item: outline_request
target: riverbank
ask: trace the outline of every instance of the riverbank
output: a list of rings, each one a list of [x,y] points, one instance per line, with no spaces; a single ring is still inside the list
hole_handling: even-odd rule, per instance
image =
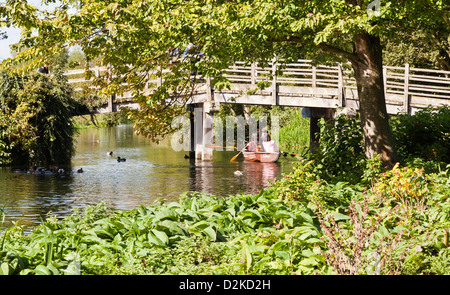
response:
[[[128,124],[133,123],[128,119],[127,119],[123,113],[119,112],[112,113],[96,113],[85,115],[81,115],[72,117],[73,122],[76,129],[83,129],[97,127],[97,128],[106,127],[110,127],[117,126],[121,124]]]
[[[83,212],[77,210],[63,220],[49,218],[27,235],[20,225],[5,230],[1,238],[1,272],[8,274],[290,274],[449,274],[448,226],[450,219],[450,201],[449,168],[439,173],[429,173],[418,167],[396,167],[386,172],[373,174],[369,185],[365,182],[356,183],[332,182],[317,177],[312,161],[301,161],[295,171],[257,194],[231,196],[224,198],[193,192],[184,194],[178,202],[162,203],[126,211],[113,210],[103,203],[86,208]]]

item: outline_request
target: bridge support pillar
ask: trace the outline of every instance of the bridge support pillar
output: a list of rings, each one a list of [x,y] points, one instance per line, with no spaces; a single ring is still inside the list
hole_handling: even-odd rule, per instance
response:
[[[110,97],[108,99],[107,108],[107,112],[111,113],[115,111],[114,108],[114,103],[115,95],[110,95]]]
[[[190,111],[190,150],[189,155],[190,159],[201,160],[212,160],[213,156],[213,148],[211,147],[213,143],[214,116],[211,107],[211,103],[205,102],[206,103],[193,104],[189,105]]]
[[[334,117],[334,109],[330,108],[310,108],[310,147],[311,151],[313,151],[319,146],[320,132],[320,128],[318,124],[319,120],[323,118],[328,121]]]

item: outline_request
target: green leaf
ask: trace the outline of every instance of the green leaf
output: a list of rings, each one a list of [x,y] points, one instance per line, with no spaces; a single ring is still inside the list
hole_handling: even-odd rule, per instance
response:
[[[248,245],[248,250],[252,253],[262,253],[260,254],[264,253],[264,252],[268,247],[269,246],[253,245]]]
[[[67,270],[62,270],[68,275],[81,275],[81,266],[79,261],[77,260],[73,260],[75,261],[70,262],[66,269]]]
[[[285,261],[290,261],[290,256],[289,252],[285,251],[275,251],[274,254],[278,257],[279,257]]]
[[[51,263],[47,265],[48,270],[50,271],[52,275],[60,275],[60,273],[58,269],[52,264]]]
[[[153,219],[153,223],[155,223],[159,221],[167,219],[171,220],[175,220],[177,219],[177,215],[174,211],[170,210],[163,210],[165,211],[160,211],[155,213],[155,218]]]
[[[248,272],[250,270],[252,263],[252,255],[248,248],[248,246],[245,242],[243,245],[243,252],[246,263],[246,271]]]
[[[160,227],[167,229],[171,234],[176,235],[185,235],[186,233],[182,227],[180,226],[179,222],[177,222],[170,220],[165,220],[160,223]]]
[[[258,217],[260,221],[261,220],[263,219],[263,218],[260,213],[256,210],[252,209],[247,209],[249,210],[245,210],[241,212],[241,215],[245,217],[248,216],[254,217]]]
[[[46,267],[47,266],[42,265],[38,265],[34,270],[35,274],[40,275],[52,275],[52,274],[51,270]]]
[[[0,275],[11,275],[13,273],[13,269],[12,268],[8,262],[3,262],[0,266]]]
[[[216,241],[217,235],[216,236],[216,232],[212,227],[208,227],[203,230],[203,231],[208,237],[214,241]]]
[[[336,212],[335,212],[333,213],[332,214],[332,215],[335,221],[344,220],[350,220],[350,217],[346,215]]]
[[[165,232],[153,229],[149,232],[148,237],[149,242],[159,246],[166,246],[168,245],[169,239],[166,233]]]

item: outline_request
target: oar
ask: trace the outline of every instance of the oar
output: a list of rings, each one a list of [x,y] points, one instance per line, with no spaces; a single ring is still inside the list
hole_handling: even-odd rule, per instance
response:
[[[237,148],[233,146],[227,146],[211,145],[206,145],[207,148],[222,148],[229,149],[233,149],[233,150]]]
[[[230,160],[230,162],[232,162],[245,150],[250,143],[250,141],[241,151]]]

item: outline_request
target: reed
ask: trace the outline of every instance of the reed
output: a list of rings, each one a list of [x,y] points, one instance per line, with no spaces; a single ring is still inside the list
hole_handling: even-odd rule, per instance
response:
[[[301,109],[292,109],[287,112],[286,118],[280,122],[279,139],[279,146],[281,150],[290,152],[295,153],[302,153],[309,145],[309,128],[310,130],[309,118],[303,118],[301,114]]]

